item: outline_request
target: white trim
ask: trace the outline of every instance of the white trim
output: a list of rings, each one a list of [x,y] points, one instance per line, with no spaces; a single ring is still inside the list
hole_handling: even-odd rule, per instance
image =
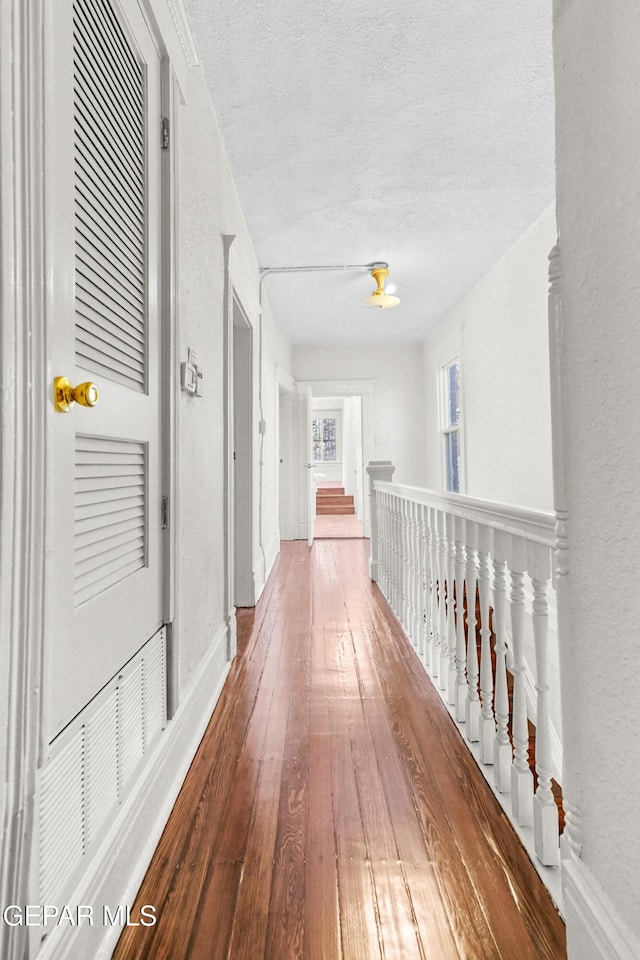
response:
[[[4,759],[0,790],[0,898],[5,905],[29,896],[30,861],[33,843],[33,813],[37,760],[41,753],[42,661],[45,612],[43,605],[46,554],[51,543],[50,504],[51,477],[46,453],[47,405],[50,401],[50,380],[47,365],[49,325],[46,292],[43,179],[46,155],[45,100],[52,95],[44,79],[48,8],[41,0],[26,4],[16,1],[0,4],[0,158],[0,203],[2,238],[0,245],[0,381],[3,387],[0,408],[0,644],[0,754]],[[24,957],[29,931],[0,924],[0,955],[6,960]]]
[[[169,147],[161,155],[162,285],[161,323],[162,329],[161,383],[164,384],[162,402],[162,465],[161,495],[169,498],[169,523],[167,529],[161,532],[163,576],[163,619],[167,627],[166,647],[167,659],[167,715],[169,719],[175,714],[180,698],[179,622],[177,600],[180,575],[180,556],[177,545],[180,522],[179,483],[178,391],[177,374],[178,366],[179,286],[178,265],[179,209],[179,190],[177,138],[171,136]],[[170,130],[175,129],[177,117],[178,84],[170,61],[164,57],[161,62],[161,91],[163,115],[169,118]]]
[[[293,392],[295,390],[296,382],[286,369],[279,364],[276,364],[276,382],[289,392]]]
[[[87,871],[68,901],[74,904],[112,905],[125,904],[132,905],[179,792],[220,695],[229,670],[227,659],[227,626],[225,622],[219,628],[208,653],[188,688],[175,716],[152,752],[136,787],[125,802]],[[122,931],[120,926],[102,926],[97,923],[94,927],[64,925],[52,928],[37,955],[37,960],[75,960],[80,956],[108,960]],[[220,678],[211,691],[211,676]]]
[[[252,272],[243,251],[240,241],[231,246],[229,256],[229,270],[231,275],[233,288],[251,326],[255,329],[257,328],[261,310],[258,296],[256,290],[256,274]]]
[[[636,960],[640,955],[640,940],[628,927],[620,916],[613,901],[599,884],[583,860],[570,853],[562,862],[562,876],[567,929],[567,947],[570,960]]]
[[[264,581],[260,575],[261,570],[254,570],[255,594],[258,599],[260,597],[272,570],[280,550],[280,542],[279,533],[275,532],[270,542],[265,549],[265,574]]]
[[[322,380],[304,381],[299,380],[295,382],[300,393],[304,392],[309,387],[311,388],[313,397],[340,396],[353,396],[369,394],[373,394],[375,387],[375,380],[327,381]]]
[[[191,67],[198,66],[200,62],[196,44],[189,19],[182,0],[166,0],[167,6],[171,14],[177,35],[187,63]]]

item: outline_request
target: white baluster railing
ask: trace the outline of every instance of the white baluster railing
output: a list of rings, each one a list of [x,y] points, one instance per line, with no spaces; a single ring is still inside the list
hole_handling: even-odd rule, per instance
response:
[[[559,863],[559,817],[552,789],[552,776],[558,776],[558,763],[553,754],[548,653],[548,596],[554,591],[551,581],[554,515],[469,498],[390,483],[378,468],[370,473],[372,504],[372,579],[376,579],[482,768],[494,767],[489,779],[515,824],[532,832],[532,848],[541,863],[549,867]],[[538,785],[535,794],[529,754],[529,720],[535,721],[535,765]],[[535,702],[527,701],[527,670],[535,677]],[[533,642],[536,664],[526,663],[526,647]],[[512,678],[512,712],[509,718],[509,673]]]

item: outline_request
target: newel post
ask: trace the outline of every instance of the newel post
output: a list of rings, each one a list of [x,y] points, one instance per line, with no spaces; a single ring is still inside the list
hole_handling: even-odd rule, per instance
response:
[[[384,461],[371,461],[367,464],[366,469],[369,479],[371,536],[370,547],[370,580],[377,582],[378,578],[380,559],[378,514],[376,493],[373,485],[377,482],[391,482],[396,468],[389,459]]]

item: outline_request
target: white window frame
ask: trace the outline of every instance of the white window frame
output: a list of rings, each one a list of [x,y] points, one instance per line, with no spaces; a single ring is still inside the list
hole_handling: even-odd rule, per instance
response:
[[[463,373],[460,344],[455,351],[447,355],[446,359],[441,359],[438,365],[437,392],[438,427],[442,485],[445,492],[465,494],[466,488],[463,395]],[[458,367],[459,417],[457,425],[449,425],[448,420],[447,371],[456,363]],[[447,448],[447,437],[456,432],[458,436],[459,464],[458,469],[458,484],[459,490],[455,491],[448,488],[447,464],[448,459]]]

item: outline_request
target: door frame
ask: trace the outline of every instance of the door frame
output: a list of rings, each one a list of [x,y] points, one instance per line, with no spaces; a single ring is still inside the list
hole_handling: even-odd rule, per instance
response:
[[[375,380],[351,380],[347,381],[327,380],[319,380],[307,381],[297,380],[296,385],[300,392],[310,387],[312,397],[351,396],[360,396],[362,404],[363,479],[366,465],[374,457],[374,433],[373,400],[375,385]],[[370,506],[368,496],[363,496],[363,518],[364,536],[369,539],[371,535]],[[307,528],[305,504],[300,501],[298,521],[298,536],[300,536],[300,531]],[[305,438],[302,434],[303,426],[301,422],[298,441],[300,450],[305,450]]]
[[[234,291],[233,302],[232,364],[233,375],[231,386],[233,413],[233,485],[232,489],[233,541],[233,554],[234,558],[232,599],[235,607],[254,606],[256,598],[256,589],[254,565],[254,475],[253,423],[254,395],[253,361],[254,357],[254,330],[239,299]],[[240,413],[236,405],[236,378],[240,367],[240,386],[246,386],[248,395],[248,409],[245,413],[243,426],[248,426],[248,436],[244,456],[238,457],[238,418]],[[247,504],[243,504],[242,519],[238,508],[237,489],[241,469],[243,480],[249,491]]]
[[[0,897],[4,903],[15,903],[18,896],[27,899],[30,871],[30,840],[33,836],[36,772],[41,757],[43,642],[46,618],[44,598],[47,569],[46,559],[51,545],[51,473],[47,453],[46,412],[50,397],[48,290],[45,265],[44,198],[41,172],[46,161],[46,121],[50,104],[42,99],[48,32],[48,18],[44,0],[25,4],[15,1],[0,6],[0,81],[6,94],[0,98],[0,189],[2,197],[2,243],[0,247],[0,272],[2,299],[0,303],[1,373],[5,387],[1,409],[0,528],[3,534],[0,555],[0,656],[8,668],[0,676],[0,700],[5,712],[0,718],[0,754],[7,755],[7,789],[0,797],[0,827],[4,860],[0,865]],[[28,937],[27,929],[0,924],[0,956],[11,958],[22,956]]]
[[[234,501],[233,452],[234,429],[233,376],[233,325],[234,299],[238,302],[251,328],[259,334],[261,314],[255,276],[245,259],[243,251],[234,234],[226,234],[222,236],[224,256],[224,325],[223,334],[224,466],[223,496],[224,500],[224,580],[223,591],[224,616],[227,633],[227,655],[229,660],[234,659],[237,649],[237,636],[234,597]],[[256,547],[256,483],[255,465],[260,458],[254,429],[252,481],[253,496],[252,567],[255,581]],[[255,335],[253,353],[253,378],[256,382]],[[256,423],[255,390],[252,405],[252,423]]]
[[[293,425],[295,389],[295,380],[281,365],[276,364],[276,409],[275,418],[276,440],[275,477],[276,502],[278,510],[278,522],[276,534],[277,541],[294,539],[294,502],[289,493],[294,486],[295,470],[295,450]]]

